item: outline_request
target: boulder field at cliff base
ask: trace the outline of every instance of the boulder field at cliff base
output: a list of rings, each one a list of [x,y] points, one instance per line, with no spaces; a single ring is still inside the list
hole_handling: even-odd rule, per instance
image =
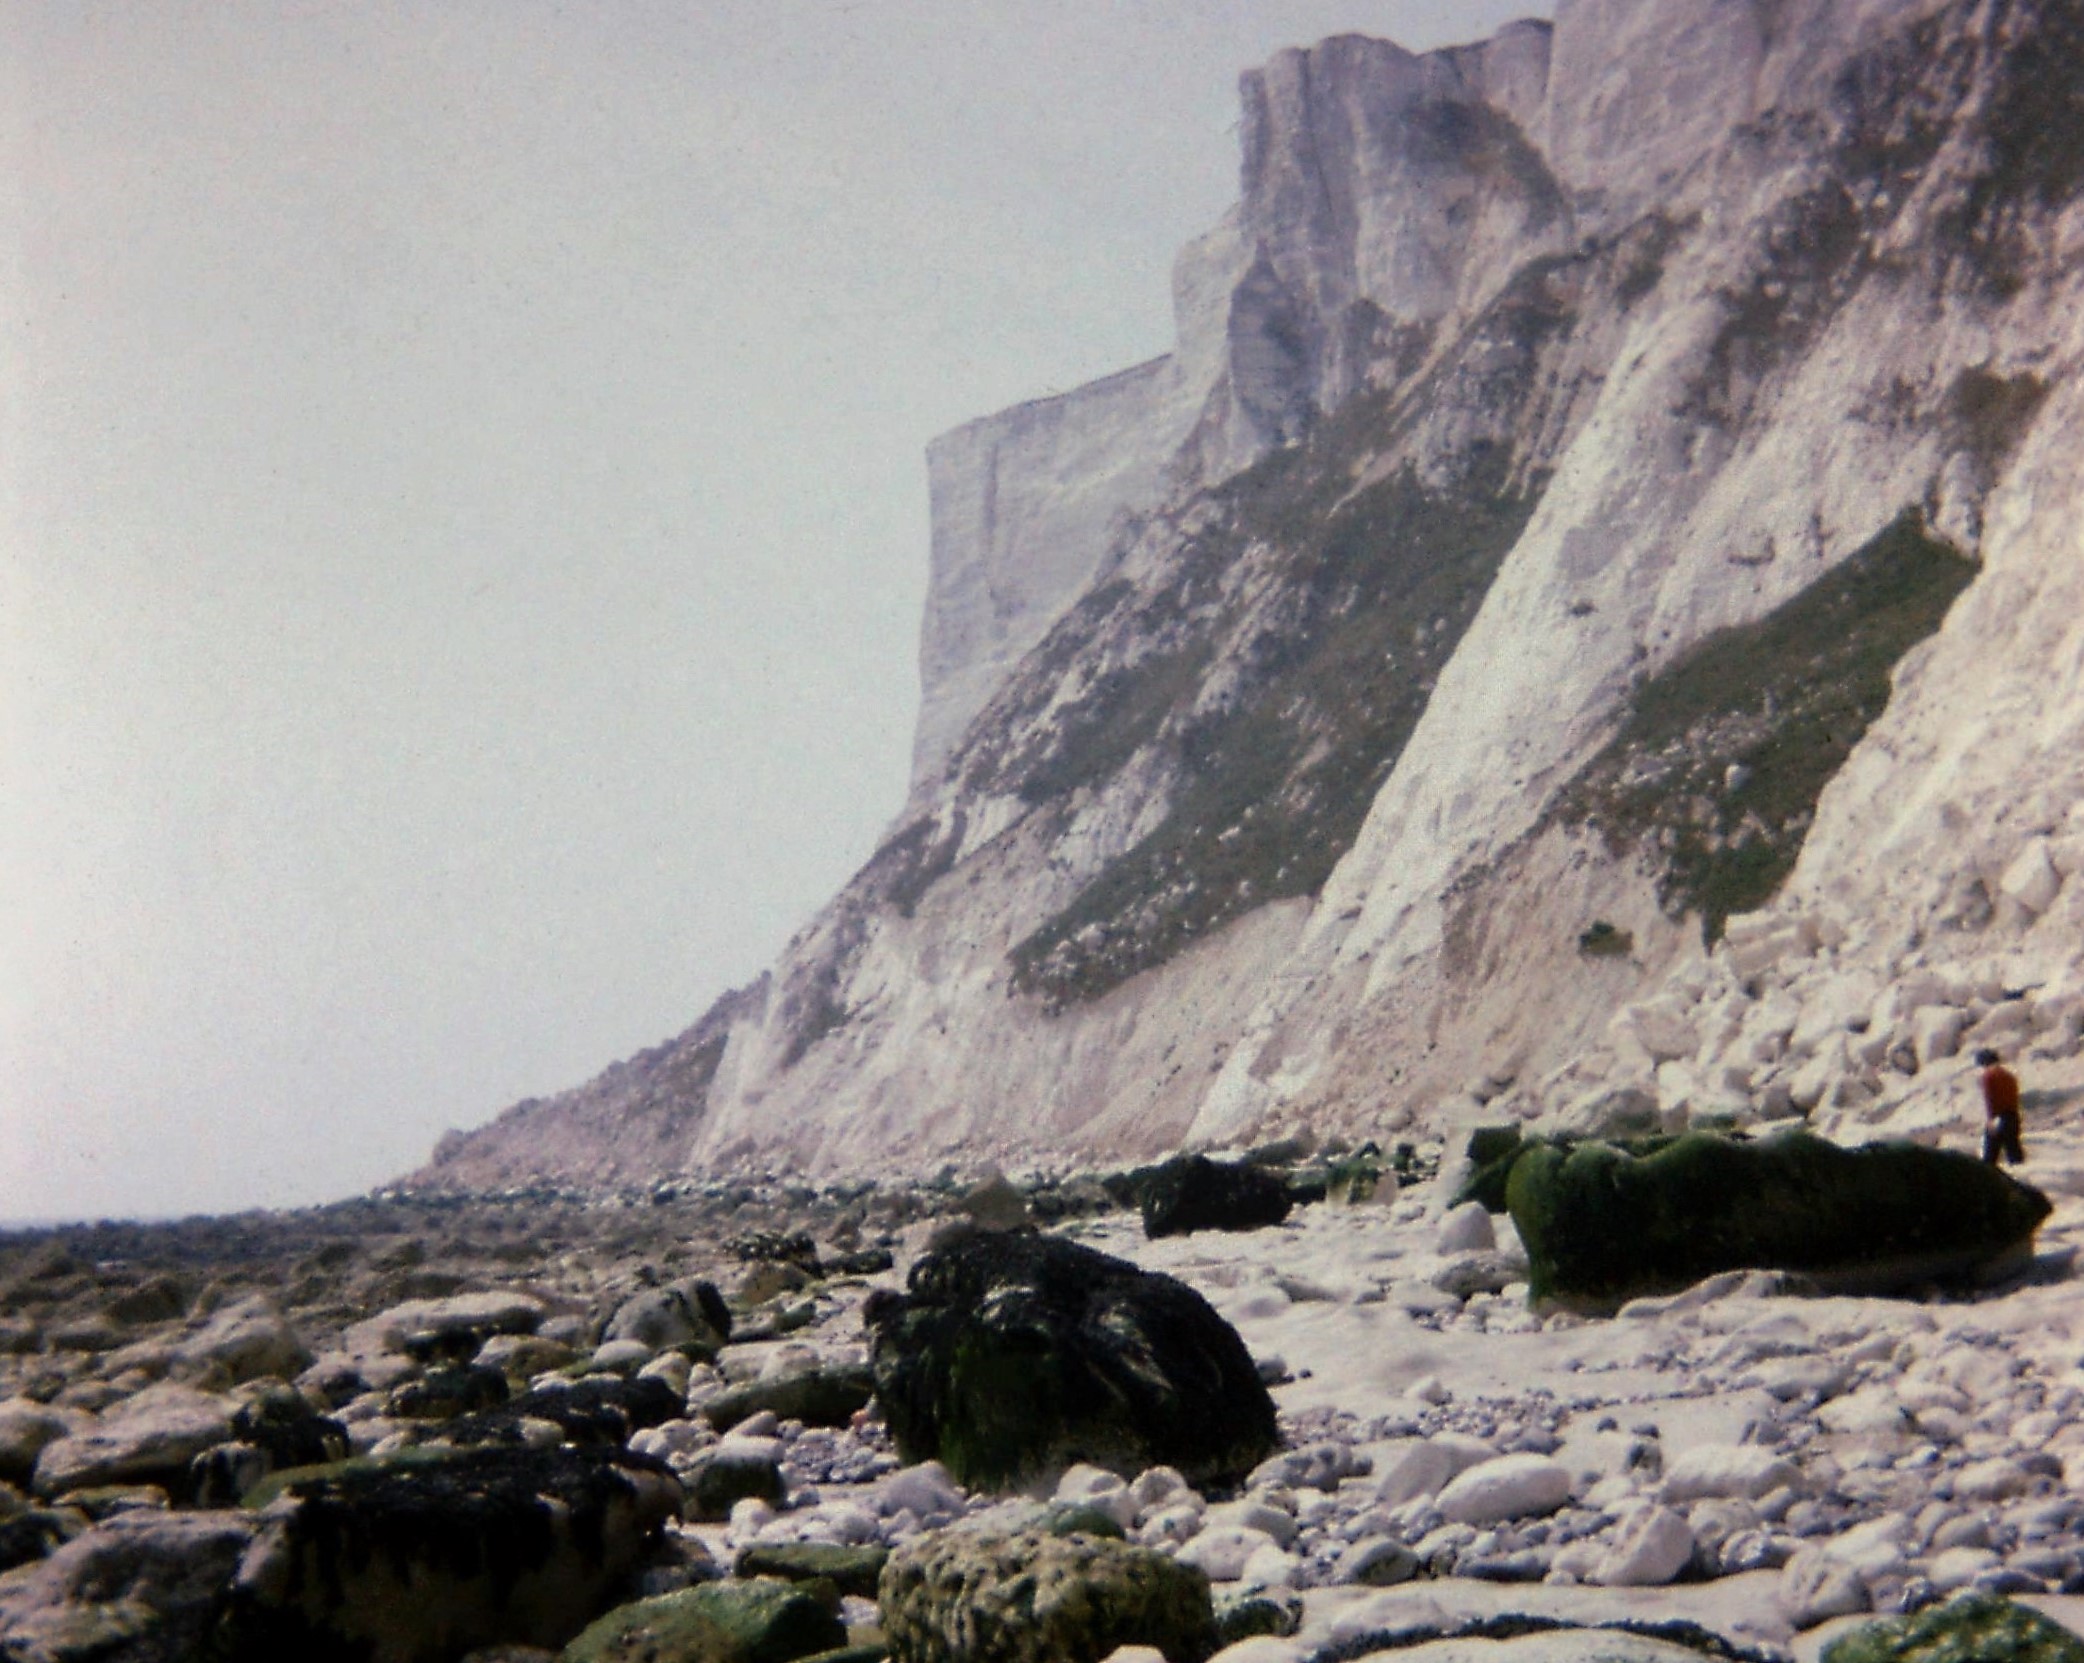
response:
[[[1039,1487],[1208,1576],[1219,1613],[1253,1597],[1273,1601],[1290,1633],[1238,1642],[1224,1663],[1372,1656],[1369,1635],[1451,1634],[1486,1620],[1533,1621],[1558,1633],[1478,1643],[1460,1658],[1581,1656],[1586,1626],[1689,1623],[1750,1655],[1811,1657],[1869,1616],[1997,1592],[2074,1627],[2084,1615],[2084,1309],[2072,1271],[2084,1224],[2084,1126],[2065,1108],[2042,1115],[2029,1171],[2055,1202],[2029,1261],[1998,1287],[1908,1298],[1803,1297],[1774,1276],[1737,1272],[1597,1318],[1531,1307],[1511,1220],[1450,1202],[1465,1167],[1350,1205],[1304,1204],[1278,1225],[1147,1240],[1136,1214],[1108,1209],[1091,1179],[1037,1190],[1089,1206],[1050,1228],[1196,1288],[1242,1338],[1276,1405],[1281,1448],[1239,1483],[1196,1490],[1174,1473],[1073,1466]],[[163,1490],[267,1467],[190,1460],[235,1434],[241,1407],[267,1402],[276,1440],[321,1412],[351,1449],[387,1461],[431,1459],[515,1393],[509,1445],[480,1477],[529,1461],[521,1505],[579,1481],[553,1462],[655,1464],[679,1485],[616,1550],[623,1583],[580,1591],[598,1609],[696,1584],[810,1543],[829,1551],[898,1549],[942,1530],[1032,1524],[1043,1502],[964,1490],[938,1461],[906,1464],[859,1386],[868,1302],[900,1289],[916,1256],[971,1229],[961,1187],[815,1194],[798,1185],[738,1183],[584,1199],[546,1189],[506,1199],[377,1198],[280,1220],[102,1229],[0,1243],[0,1299],[0,1339],[0,1468],[14,1525],[52,1531],[57,1550],[0,1576],[0,1642],[31,1658],[126,1583],[148,1611],[186,1587],[191,1622],[235,1576],[272,1589],[269,1552],[245,1544],[274,1517],[219,1495],[167,1513]],[[411,1535],[410,1554],[475,1540],[491,1509],[450,1487],[393,1504],[450,1524]],[[697,1277],[727,1291],[733,1336],[719,1346],[714,1298],[671,1293]],[[857,1590],[837,1613],[864,1633],[880,1610]],[[1021,1218],[1003,1186],[980,1214],[1001,1228]],[[420,1585],[469,1589],[440,1557]]]

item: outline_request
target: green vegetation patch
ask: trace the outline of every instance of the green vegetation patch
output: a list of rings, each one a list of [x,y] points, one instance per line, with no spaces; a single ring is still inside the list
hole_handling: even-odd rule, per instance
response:
[[[968,819],[960,807],[951,814],[949,827],[943,833],[935,816],[916,819],[891,836],[872,857],[862,879],[869,890],[905,917],[911,917],[924,894],[953,868],[960,853]]]
[[[1070,905],[1019,945],[1013,955],[1016,985],[1057,1005],[1095,997],[1246,911],[1272,900],[1315,894],[1355,839],[1373,798],[1421,718],[1438,675],[1455,650],[1536,503],[1537,490],[1508,485],[1502,453],[1489,457],[1458,490],[1431,490],[1408,469],[1353,493],[1346,473],[1295,451],[1270,459],[1233,487],[1237,551],[1263,543],[1283,551],[1280,613],[1250,634],[1243,651],[1244,687],[1212,711],[1188,715],[1213,653],[1205,642],[1159,657],[1132,683],[1107,686],[1102,720],[1067,761],[1054,759],[1022,786],[1036,795],[1120,766],[1164,727],[1179,779],[1165,821],[1101,873]]]
[[[1596,920],[1577,937],[1577,948],[1580,955],[1589,958],[1626,958],[1633,952],[1634,944],[1632,933],[1605,920]]]
[[[1928,532],[1918,511],[1908,509],[1871,541],[1800,593],[1761,619],[1712,634],[1637,689],[1618,733],[1561,793],[1546,820],[1596,830],[1611,850],[1650,853],[1662,864],[1658,895],[1670,916],[1699,913],[1706,942],[1717,940],[1728,917],[1763,905],[1794,867],[1823,789],[1889,702],[1893,669],[1908,649],[1934,632],[1978,569],[1974,562]]]

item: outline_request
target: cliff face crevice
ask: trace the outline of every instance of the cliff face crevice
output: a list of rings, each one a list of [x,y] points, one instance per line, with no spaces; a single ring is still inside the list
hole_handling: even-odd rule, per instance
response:
[[[1554,20],[1423,57],[1355,36],[1284,54],[1244,78],[1239,207],[1178,261],[1174,352],[1089,388],[973,422],[931,448],[935,538],[912,797],[887,845],[785,952],[767,983],[646,1058],[442,1147],[431,1181],[780,1160],[815,1168],[1123,1156],[1297,1128],[1433,1129],[1469,1114],[1581,1118],[1621,1088],[1665,1114],[1908,1116],[1946,1090],[1945,1058],[1898,1034],[1878,1050],[1841,1036],[1915,1027],[1916,1000],[1998,975],[2076,993],[2084,844],[2084,567],[2075,533],[2084,411],[2071,374],[2084,347],[2084,163],[2066,137],[2084,114],[2084,13],[2042,0],[1562,0]],[[1839,1037],[1778,1026],[1790,1002],[1849,1012]]]

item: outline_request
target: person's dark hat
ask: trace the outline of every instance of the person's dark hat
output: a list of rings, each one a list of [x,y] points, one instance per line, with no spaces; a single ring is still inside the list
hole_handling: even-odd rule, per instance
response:
[[[1980,1048],[1974,1054],[1974,1061],[1977,1066],[1985,1068],[1996,1065],[2001,1061],[2000,1055],[1996,1050],[1988,1048]]]

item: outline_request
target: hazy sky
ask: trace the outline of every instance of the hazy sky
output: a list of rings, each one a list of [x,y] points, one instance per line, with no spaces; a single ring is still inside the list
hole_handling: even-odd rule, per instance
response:
[[[675,0],[263,0],[0,0],[0,1218],[217,1210],[349,1195],[420,1163],[441,1131],[564,1087],[686,1026],[719,991],[752,977],[871,849],[904,795],[927,553],[924,443],[957,422],[1140,361],[1168,347],[1170,257],[1236,195],[1235,76],[1277,48],[1351,28],[1422,46],[1475,37],[1545,4],[1415,0]]]

